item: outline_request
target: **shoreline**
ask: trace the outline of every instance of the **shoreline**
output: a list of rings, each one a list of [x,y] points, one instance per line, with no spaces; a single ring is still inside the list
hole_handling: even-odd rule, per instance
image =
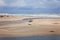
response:
[[[35,18],[39,18],[37,19],[41,18],[44,19],[42,18],[46,19],[44,18],[48,19],[46,18],[60,18],[60,15],[52,14],[54,15],[50,14],[0,14],[0,18],[2,15],[4,17],[5,16],[9,17],[7,16],[11,16],[16,17],[14,16],[18,17],[22,16],[23,17]]]

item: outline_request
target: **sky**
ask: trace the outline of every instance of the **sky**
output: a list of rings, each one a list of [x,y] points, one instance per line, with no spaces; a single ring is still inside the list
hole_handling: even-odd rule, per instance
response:
[[[0,0],[0,13],[60,13],[60,0]]]

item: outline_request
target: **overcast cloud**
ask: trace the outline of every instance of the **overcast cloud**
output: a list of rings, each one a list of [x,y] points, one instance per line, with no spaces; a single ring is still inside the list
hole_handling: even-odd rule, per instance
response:
[[[5,7],[3,6],[10,7],[14,7],[18,8],[25,7],[30,7],[34,9],[38,8],[42,8],[51,9],[60,8],[60,0],[0,0],[0,8],[1,6]]]

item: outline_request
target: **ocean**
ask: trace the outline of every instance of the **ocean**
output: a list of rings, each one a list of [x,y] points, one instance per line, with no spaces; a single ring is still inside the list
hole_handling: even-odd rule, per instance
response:
[[[52,36],[36,36],[24,37],[10,37],[0,38],[0,40],[60,40],[60,36],[54,35],[50,35]]]
[[[48,18],[46,17],[51,18],[60,18],[60,14],[58,13],[59,14],[55,13],[0,13],[0,15],[8,15],[19,16],[23,16],[34,17],[39,17]]]

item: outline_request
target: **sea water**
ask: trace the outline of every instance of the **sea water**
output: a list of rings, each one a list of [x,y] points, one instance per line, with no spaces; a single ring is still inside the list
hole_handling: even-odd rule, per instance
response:
[[[22,16],[33,17],[44,17],[47,18],[45,17],[54,18],[60,18],[60,14],[52,13],[0,13],[0,15],[9,15],[18,16]]]
[[[10,37],[0,38],[0,40],[60,40],[60,36],[55,36],[57,35],[53,36],[55,35],[51,36],[36,36],[24,37]]]

